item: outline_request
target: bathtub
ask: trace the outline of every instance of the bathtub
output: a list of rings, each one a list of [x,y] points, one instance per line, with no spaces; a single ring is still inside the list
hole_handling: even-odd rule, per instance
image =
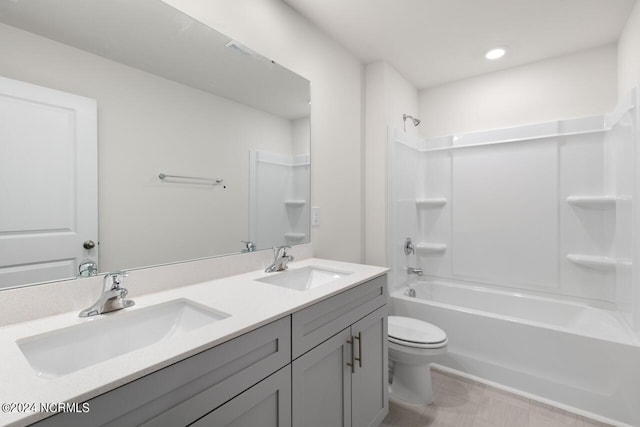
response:
[[[640,342],[617,312],[577,303],[459,284],[433,281],[412,281],[392,291],[390,297],[391,313],[425,320],[445,330],[449,340],[448,353],[435,362],[447,368],[519,391],[533,398],[560,406],[593,418],[619,425],[640,426]],[[415,289],[415,297],[409,296],[409,288]]]

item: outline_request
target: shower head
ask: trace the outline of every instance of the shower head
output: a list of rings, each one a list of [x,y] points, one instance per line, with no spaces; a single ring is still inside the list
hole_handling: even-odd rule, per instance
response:
[[[421,120],[413,117],[413,116],[405,114],[403,114],[403,118],[404,130],[406,133],[406,120],[407,118],[411,119],[412,122],[415,128],[417,126],[421,123]]]

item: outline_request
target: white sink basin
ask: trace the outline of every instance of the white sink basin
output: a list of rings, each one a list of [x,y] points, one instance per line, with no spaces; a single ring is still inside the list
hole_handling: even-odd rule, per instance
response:
[[[321,286],[351,274],[351,272],[333,270],[321,267],[308,266],[300,268],[287,270],[283,272],[275,273],[255,280],[273,285],[295,290],[303,291]]]
[[[118,311],[85,323],[18,340],[17,344],[34,370],[42,377],[55,378],[141,348],[175,337],[225,318],[230,315],[203,306],[186,299],[180,299],[132,311]]]

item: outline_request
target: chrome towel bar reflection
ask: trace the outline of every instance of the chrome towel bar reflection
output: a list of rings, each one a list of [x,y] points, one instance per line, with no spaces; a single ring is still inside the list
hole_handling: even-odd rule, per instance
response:
[[[223,182],[223,178],[219,178],[211,179],[213,178],[192,177],[188,176],[172,175],[161,173],[157,176],[162,180],[169,179],[192,180],[197,182],[193,182],[197,184],[217,185]]]

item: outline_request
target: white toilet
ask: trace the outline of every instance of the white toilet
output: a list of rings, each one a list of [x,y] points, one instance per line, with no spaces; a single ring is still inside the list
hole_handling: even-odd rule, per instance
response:
[[[416,319],[398,316],[388,316],[388,337],[389,359],[392,371],[391,383],[389,387],[390,398],[413,404],[423,405],[432,403],[433,397],[429,365],[434,356],[446,353],[447,349],[447,337],[445,332],[432,324]]]

